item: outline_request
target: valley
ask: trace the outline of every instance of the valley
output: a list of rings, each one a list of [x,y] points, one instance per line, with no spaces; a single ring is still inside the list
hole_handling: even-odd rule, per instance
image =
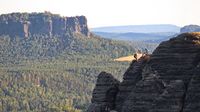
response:
[[[126,42],[101,38],[101,37],[89,32],[87,25],[87,20],[83,16],[79,17],[69,17],[62,17],[49,13],[11,13],[13,14],[1,15],[0,18],[0,35],[0,81],[0,111],[19,111],[23,112],[30,111],[46,111],[50,112],[61,111],[65,111],[76,112],[85,111],[89,105],[91,98],[93,88],[94,88],[97,76],[102,70],[114,74],[117,79],[122,80],[122,75],[129,65],[129,62],[115,62],[114,59],[118,57],[129,55],[134,53],[136,49],[135,46],[142,48],[141,46],[131,44]],[[27,27],[27,21],[30,21],[31,25]],[[16,32],[8,32],[10,28]],[[61,26],[63,22],[67,26]],[[84,18],[82,19],[76,19],[78,18]],[[24,25],[24,21],[26,21]],[[14,26],[18,25],[18,27]],[[7,32],[3,31],[7,30]]]
[[[162,40],[168,40],[171,36],[176,34],[179,27],[169,25],[171,30],[161,33],[166,26],[154,32],[145,32],[148,29],[139,29],[144,32],[130,33],[124,32],[102,32],[90,31],[87,25],[87,19],[85,16],[65,17],[47,12],[42,13],[13,13],[0,15],[0,112],[14,112],[18,111],[23,112],[63,112],[86,112],[91,102],[93,90],[96,86],[95,85],[98,81],[99,73],[110,73],[117,83],[123,82],[124,78],[123,74],[126,74],[126,70],[129,70],[132,65],[135,61],[133,55],[137,50],[141,50],[143,52],[147,49],[150,55]],[[191,31],[195,30],[191,26],[184,28],[184,31]],[[135,69],[140,70],[140,62],[137,62]],[[150,26],[155,28],[155,26]]]

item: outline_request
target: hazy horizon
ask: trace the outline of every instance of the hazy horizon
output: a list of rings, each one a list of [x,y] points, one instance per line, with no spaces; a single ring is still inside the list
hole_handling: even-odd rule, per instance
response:
[[[168,1],[160,0],[130,0],[101,0],[102,1],[94,0],[83,0],[85,1],[77,0],[59,0],[55,1],[41,0],[42,1],[24,0],[17,1],[9,0],[0,0],[0,14],[3,14],[15,12],[40,12],[49,11],[52,13],[59,14],[62,16],[73,16],[82,15],[86,16],[88,20],[88,24],[90,28],[98,27],[115,26],[138,25],[164,24],[170,24],[178,26],[182,26],[191,24],[195,24],[200,25],[200,15],[198,15],[200,1],[198,0],[166,0]]]

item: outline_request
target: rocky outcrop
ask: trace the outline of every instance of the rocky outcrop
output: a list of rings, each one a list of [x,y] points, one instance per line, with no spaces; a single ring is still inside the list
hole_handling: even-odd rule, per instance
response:
[[[89,106],[88,111],[89,112],[108,112],[113,109],[115,108],[115,102],[116,96],[118,92],[119,81],[116,79],[110,74],[105,72],[101,72],[98,77],[95,89],[93,91],[92,104]]]
[[[48,12],[44,12],[46,13],[16,13],[0,15],[0,35],[8,35],[14,37],[12,36],[26,37],[30,37],[28,36],[39,34],[52,36],[50,35],[63,35],[67,33],[74,34],[72,33],[76,33],[84,35],[88,37],[89,37],[90,33],[87,24],[87,20],[85,16],[67,17],[62,17],[58,15],[52,14]]]
[[[191,79],[191,80],[188,85],[186,97],[185,96],[184,108],[183,112],[200,112],[200,88],[199,90],[200,84],[200,62],[197,66],[195,72],[194,70],[194,74]],[[199,54],[199,58],[200,60],[200,56]]]
[[[185,33],[166,41],[161,43],[152,54],[150,57],[144,56],[140,60],[131,62],[132,63],[124,75],[123,81],[119,84],[119,88],[117,93],[115,102],[113,102],[116,106],[112,109],[119,112],[200,112],[200,101],[198,100],[200,97],[200,88],[199,90],[200,82],[200,75],[199,77],[200,69],[200,33]],[[101,99],[97,94],[95,97]]]
[[[117,110],[120,110],[122,107],[122,105],[124,101],[128,96],[131,92],[131,90],[136,86],[134,85],[142,79],[142,70],[147,62],[148,62],[149,58],[149,56],[143,56],[145,57],[141,57],[138,61],[134,60],[131,64],[130,66],[125,73],[123,78],[123,82],[120,83],[119,87],[119,91],[116,98],[116,106]]]
[[[68,26],[66,26],[69,30],[69,31],[77,33],[79,33],[83,34],[87,36],[89,35],[89,31],[87,25],[87,21],[85,17],[83,16],[77,16],[76,18],[72,17],[67,18],[66,25]]]
[[[180,29],[180,33],[193,32],[200,32],[200,26],[196,25],[186,25],[188,26],[184,26],[184,27]]]

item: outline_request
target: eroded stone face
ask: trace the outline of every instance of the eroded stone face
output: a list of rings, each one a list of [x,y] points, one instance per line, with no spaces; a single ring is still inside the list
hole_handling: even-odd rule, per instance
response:
[[[12,13],[14,14],[1,15],[0,18],[0,35],[5,35],[14,36],[25,37],[27,38],[28,36],[38,34],[47,35],[51,36],[52,35],[63,35],[66,33],[72,33],[70,34],[76,33],[84,35],[87,37],[89,37],[90,33],[87,24],[87,20],[85,16],[67,17],[62,17],[58,15],[49,14],[43,13],[32,13],[28,14],[16,13]]]
[[[200,62],[197,66],[196,71],[195,69],[194,74],[191,79],[188,85],[188,86],[185,99],[184,104],[183,112],[200,112],[200,88],[199,90],[200,84]],[[200,58],[200,55],[197,56]]]
[[[167,41],[161,43],[153,53],[147,61],[146,58],[141,58],[140,60],[132,62],[132,63],[124,75],[124,79],[119,85],[119,90],[116,96],[116,100],[112,103],[117,104],[113,110],[120,112],[200,112],[200,87],[200,53],[200,32],[194,32],[192,33],[188,33],[182,34],[178,36]],[[98,96],[98,95],[94,97],[102,98]]]
[[[122,107],[124,102],[127,98],[131,92],[132,90],[139,81],[142,80],[142,71],[144,67],[148,61],[149,60],[149,56],[143,56],[145,57],[141,57],[138,61],[133,61],[132,63],[125,73],[123,77],[123,81],[120,83],[119,87],[119,91],[117,95],[116,102],[116,108],[119,112],[120,111]]]
[[[115,99],[118,92],[119,81],[116,79],[110,74],[105,72],[101,72],[98,77],[95,89],[93,91],[92,103],[89,108],[88,111],[89,112],[108,112],[113,109],[115,108]]]

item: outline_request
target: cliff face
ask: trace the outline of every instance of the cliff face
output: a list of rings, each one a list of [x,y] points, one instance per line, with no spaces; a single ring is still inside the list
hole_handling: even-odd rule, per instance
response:
[[[0,35],[6,35],[23,37],[27,37],[31,35],[37,34],[54,35],[62,35],[66,33],[77,33],[82,34],[86,36],[89,36],[89,30],[87,24],[87,20],[85,16],[67,17],[63,17],[49,13],[11,13],[13,14],[8,14],[0,15]]]
[[[94,92],[92,97],[100,100],[95,102],[97,108],[89,108],[87,112],[109,112],[110,110],[114,110],[120,112],[200,112],[200,88],[199,90],[200,84],[200,33],[185,33],[173,38],[168,41],[162,42],[152,54],[151,56],[145,56],[141,58],[137,61],[133,61],[132,63],[124,75],[123,81],[116,86],[117,90],[115,93],[112,108],[107,102],[99,102],[103,96],[107,96],[108,89],[103,92],[98,92],[102,95],[97,94]],[[97,84],[94,90],[102,88],[102,87],[97,80]],[[102,103],[105,106],[98,105],[98,104]],[[95,104],[93,101],[91,105]]]
[[[116,96],[118,91],[119,81],[112,76],[111,74],[104,72],[103,72],[99,74],[97,82],[96,87],[93,92],[92,104],[89,108],[90,110],[94,110],[98,112],[104,111],[110,109],[114,109]]]

